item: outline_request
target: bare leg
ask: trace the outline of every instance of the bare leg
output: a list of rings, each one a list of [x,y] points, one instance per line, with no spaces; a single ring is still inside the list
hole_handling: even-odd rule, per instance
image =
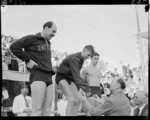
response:
[[[30,116],[42,116],[42,112],[43,104],[45,96],[46,88],[46,83],[45,83],[41,81],[34,81],[31,85],[31,91],[32,105],[32,111]]]
[[[72,110],[74,106],[74,97],[70,87],[67,81],[65,80],[61,80],[59,83],[59,85],[64,94],[67,98],[68,99],[68,103],[66,109],[66,116],[71,116],[72,114]]]
[[[73,116],[77,116],[78,114],[79,109],[81,102],[81,98],[78,90],[77,89],[76,85],[72,82],[70,86],[71,89],[75,99],[75,103],[73,109]]]
[[[53,95],[53,84],[49,85],[46,89],[45,98],[43,108],[43,116],[50,116],[51,109],[52,105]]]

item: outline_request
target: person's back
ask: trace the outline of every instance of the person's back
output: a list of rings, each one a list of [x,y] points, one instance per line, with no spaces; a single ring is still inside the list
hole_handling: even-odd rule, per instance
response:
[[[112,108],[109,112],[104,115],[107,116],[130,116],[131,111],[131,107],[130,103],[128,99],[124,94],[125,93],[116,93],[118,94],[114,94],[114,95],[109,97],[108,99],[107,97],[107,101],[111,103],[112,107]]]
[[[74,59],[81,61],[81,65],[80,68],[81,68],[84,61],[83,60],[82,58],[81,60],[81,53],[80,52],[76,52],[78,53],[68,55],[62,62],[58,68],[57,73],[61,73],[69,76],[72,76],[71,69],[69,64],[70,62],[68,61],[73,60],[74,62]]]

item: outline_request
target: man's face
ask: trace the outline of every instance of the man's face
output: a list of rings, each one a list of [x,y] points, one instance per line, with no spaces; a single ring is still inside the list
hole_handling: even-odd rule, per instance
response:
[[[117,79],[114,78],[111,82],[110,85],[110,91],[112,91],[116,90],[118,86]]]
[[[135,93],[134,100],[136,105],[138,105],[142,103],[142,98],[139,93]]]
[[[28,88],[23,88],[22,87],[21,92],[23,95],[27,95],[28,93]]]
[[[57,28],[55,24],[53,23],[51,28],[47,27],[45,27],[46,35],[47,36],[45,36],[47,40],[49,40],[53,37],[54,37],[57,31]]]
[[[83,56],[84,60],[85,60],[91,57],[92,55],[91,51],[90,51],[86,49],[85,48],[83,52]]]
[[[91,61],[95,66],[97,64],[99,60],[99,56],[94,56],[92,58],[91,56]]]

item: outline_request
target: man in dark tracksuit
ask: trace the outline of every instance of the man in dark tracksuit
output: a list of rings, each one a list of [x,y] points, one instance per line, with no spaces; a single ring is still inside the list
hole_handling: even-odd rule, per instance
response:
[[[94,50],[93,46],[89,45],[88,45],[86,46],[85,46],[82,52],[79,52],[75,54],[72,54],[66,57],[62,62],[57,71],[56,78],[56,82],[60,87],[67,98],[68,100],[68,104],[66,110],[66,115],[68,116],[72,116],[70,115],[76,116],[78,113],[78,111],[80,103],[80,99],[79,92],[78,93],[79,88],[83,89],[86,93],[90,92],[90,88],[89,87],[82,79],[80,75],[80,71],[82,67],[84,60],[91,56],[94,52]]]
[[[43,26],[43,31],[40,33],[35,34],[37,35],[29,35],[22,38],[11,44],[10,49],[15,56],[16,56],[23,61],[27,62],[26,63],[27,68],[30,72],[30,78],[29,78],[31,90],[32,106],[32,111],[31,116],[49,116],[51,107],[52,99],[52,75],[54,75],[55,74],[52,68],[51,57],[51,44],[49,40],[54,36],[55,36],[56,32],[57,29],[55,24],[54,23],[50,21],[51,22],[46,22]]]

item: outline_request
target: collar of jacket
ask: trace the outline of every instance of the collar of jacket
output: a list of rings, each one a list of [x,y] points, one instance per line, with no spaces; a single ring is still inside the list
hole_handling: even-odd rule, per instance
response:
[[[37,32],[35,36],[38,38],[43,38],[44,39],[41,35],[40,31],[38,34]]]
[[[38,34],[37,32],[35,36],[37,37],[37,38],[45,40],[41,35],[40,31]],[[49,40],[50,44],[52,43],[50,42]]]

